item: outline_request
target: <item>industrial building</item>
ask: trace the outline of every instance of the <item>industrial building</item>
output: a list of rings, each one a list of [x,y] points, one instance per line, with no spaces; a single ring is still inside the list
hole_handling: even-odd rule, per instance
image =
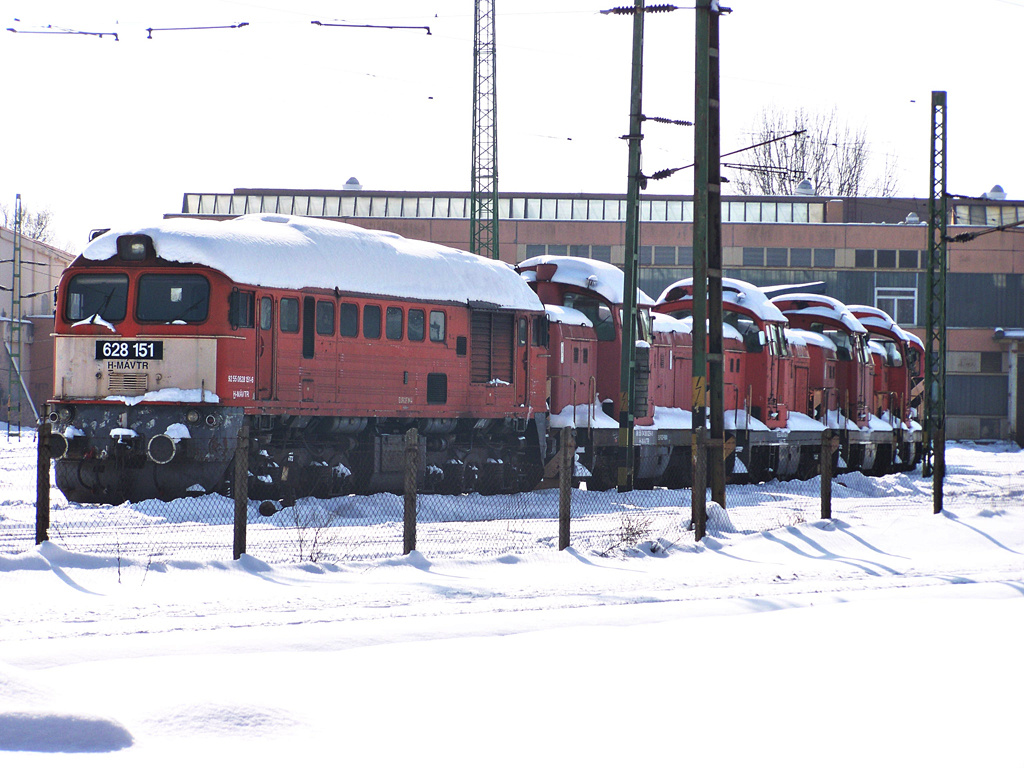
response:
[[[821,291],[849,304],[871,304],[888,312],[899,324],[924,338],[926,284],[928,267],[927,200],[908,198],[834,198],[803,195],[788,197],[741,196],[722,199],[722,237],[724,274],[762,286],[823,283]],[[948,202],[949,235],[974,234],[977,238],[948,245],[947,302],[947,438],[956,439],[1023,439],[1024,399],[1016,395],[1024,384],[1018,357],[1024,336],[1024,230],[987,231],[994,227],[1024,221],[1024,201],[1009,200],[998,186],[983,197]],[[185,193],[182,214],[217,218],[263,212],[325,217],[461,248],[469,246],[469,195],[465,192],[366,191],[352,180],[342,190],[237,189],[230,193]],[[509,264],[543,253],[586,257],[621,265],[624,260],[626,195],[602,194],[503,194],[499,196],[498,253]],[[653,297],[672,282],[690,276],[692,269],[693,197],[644,195],[641,201],[640,286]]]
[[[10,424],[27,426],[35,424],[42,405],[53,392],[53,346],[52,341],[54,292],[61,273],[74,258],[72,254],[31,238],[21,237],[19,280],[15,281],[15,232],[0,226],[0,333],[3,339],[3,347],[0,351],[0,419]]]

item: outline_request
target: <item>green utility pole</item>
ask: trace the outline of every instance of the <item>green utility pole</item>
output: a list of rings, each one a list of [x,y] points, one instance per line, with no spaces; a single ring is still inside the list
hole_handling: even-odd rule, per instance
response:
[[[22,258],[22,204],[20,194],[17,194],[15,203],[12,272],[12,308],[10,322],[10,344],[8,349],[10,363],[6,406],[7,410],[8,438],[15,433],[20,437],[21,412],[21,380],[20,376],[21,330],[21,280]]]
[[[925,422],[923,476],[933,476],[933,501],[935,513],[941,512],[943,504],[943,480],[945,472],[945,441],[944,424],[946,408],[945,386],[946,372],[946,333],[947,209],[946,183],[947,127],[946,91],[932,91],[931,175],[929,209],[929,268],[927,276],[926,329],[924,384],[925,388],[923,399]]]
[[[722,303],[722,272],[719,72],[719,15],[729,10],[721,8],[715,0],[698,0],[696,10],[695,100],[696,104],[694,166],[694,253],[692,403],[693,463],[692,521],[697,539],[701,539],[706,533],[706,488],[710,478],[713,501],[725,507]],[[707,412],[710,407],[710,438],[708,434]]]
[[[496,61],[494,0],[475,0],[473,114],[471,188],[470,197],[470,251],[494,259],[499,259],[499,217],[498,198]]]
[[[634,0],[632,62],[629,133],[626,137],[628,141],[628,168],[623,291],[622,341],[620,373],[619,434],[618,442],[619,456],[617,487],[620,492],[632,490],[635,463],[634,426],[637,325],[637,290],[639,279],[639,194],[641,186],[642,92],[643,33],[644,21],[644,0]]]

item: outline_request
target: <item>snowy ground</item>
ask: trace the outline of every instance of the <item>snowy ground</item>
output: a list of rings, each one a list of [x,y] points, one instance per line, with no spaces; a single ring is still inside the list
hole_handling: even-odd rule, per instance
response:
[[[1012,446],[950,446],[946,512],[930,515],[921,473],[898,479],[847,478],[863,495],[845,497],[832,521],[814,520],[816,485],[779,483],[771,492],[776,505],[792,505],[791,526],[757,533],[719,532],[697,544],[679,534],[667,549],[645,547],[603,558],[590,545],[497,554],[486,548],[351,562],[272,564],[256,557],[131,558],[71,552],[57,542],[0,555],[0,766],[242,764],[261,766],[315,760],[364,765],[616,765],[655,762],[690,765],[1023,766],[1024,687],[1024,455]],[[34,497],[33,445],[0,442],[0,531],[21,526]],[[659,535],[681,527],[659,519]]]

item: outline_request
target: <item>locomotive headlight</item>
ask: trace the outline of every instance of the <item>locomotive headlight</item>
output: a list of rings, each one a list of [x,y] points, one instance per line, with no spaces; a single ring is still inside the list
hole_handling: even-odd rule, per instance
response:
[[[151,256],[155,256],[155,248],[151,237],[147,235],[123,235],[117,238],[117,252],[120,259],[130,261],[139,261]]]
[[[186,418],[187,422],[191,424],[195,424],[199,422],[200,418],[200,414],[197,410],[189,410],[186,414]]]

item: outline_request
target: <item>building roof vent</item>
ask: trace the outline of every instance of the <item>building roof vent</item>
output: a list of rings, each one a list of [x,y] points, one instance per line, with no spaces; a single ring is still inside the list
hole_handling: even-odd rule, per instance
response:
[[[816,191],[810,179],[805,178],[798,184],[794,191],[795,195],[810,196],[816,196]]]
[[[1002,186],[997,184],[988,192],[982,195],[982,198],[996,200],[1004,200],[1008,197]]]
[[[361,190],[362,186],[356,177],[352,176],[344,183],[343,189],[348,190]]]

